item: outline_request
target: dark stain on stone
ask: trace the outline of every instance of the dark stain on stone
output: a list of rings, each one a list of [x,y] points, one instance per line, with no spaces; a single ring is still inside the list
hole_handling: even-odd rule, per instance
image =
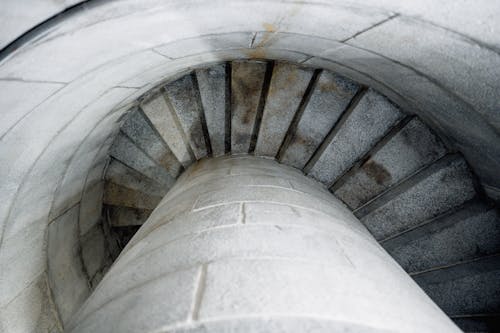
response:
[[[375,180],[377,184],[381,185],[386,183],[390,181],[392,178],[390,173],[381,165],[370,159],[362,166],[362,168],[369,177]]]
[[[331,81],[327,81],[329,82],[319,82],[318,87],[320,91],[324,93],[324,92],[337,91],[339,90],[335,82]]]
[[[243,124],[249,124],[251,123],[255,116],[255,110],[254,110],[251,108],[246,108],[243,114],[242,121]]]

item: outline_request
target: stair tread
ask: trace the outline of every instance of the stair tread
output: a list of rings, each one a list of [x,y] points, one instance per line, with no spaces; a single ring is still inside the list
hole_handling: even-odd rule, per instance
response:
[[[132,208],[147,209],[151,210],[155,208],[161,200],[163,198],[160,196],[156,196],[146,193],[130,189],[111,182],[106,182],[104,190],[103,203],[109,205],[130,207]]]
[[[255,155],[274,157],[276,156],[285,137],[299,105],[310,82],[313,75],[313,70],[279,62],[275,64],[273,70],[262,118],[255,149]]]
[[[440,140],[417,118],[414,118],[409,122],[405,126],[366,161],[335,190],[334,194],[344,202],[352,209],[358,208],[391,186],[399,182],[423,167],[435,161],[445,155],[447,150]]]
[[[389,102],[386,98],[372,90],[368,90],[355,107],[344,123],[342,124],[333,138],[321,155],[309,171],[309,175],[329,186],[362,156],[370,150],[398,120],[402,119],[403,116],[395,106]]]
[[[455,316],[451,318],[460,329],[467,333],[477,333],[496,332],[500,326],[500,314],[477,314],[479,315]]]
[[[357,84],[331,72],[323,71],[320,75],[315,87],[300,119],[290,142],[282,157],[281,161],[286,164],[302,169],[335,124],[359,88]]]
[[[473,185],[472,176],[464,160],[455,155],[448,155],[412,177],[383,193],[372,201],[356,210],[355,214],[374,236],[378,240],[384,239],[393,235],[410,229],[425,221],[430,219],[464,203],[475,195],[475,190]]]
[[[179,174],[182,168],[182,166],[163,140],[150,125],[149,123],[141,111],[138,110],[131,113],[128,119],[121,128],[121,129],[132,141],[152,158],[152,159],[165,168],[172,177],[176,178]]]
[[[414,279],[420,286],[436,303],[444,312],[450,316],[465,315],[479,313],[499,313],[500,307],[500,262],[500,256],[496,255],[436,270],[424,272],[417,275],[412,275]]]
[[[196,70],[196,74],[202,103],[207,124],[207,127],[214,156],[220,156],[225,154],[225,146],[226,128],[225,124],[226,120],[226,64],[220,64],[209,68]]]
[[[196,159],[200,159],[207,156],[210,149],[206,144],[204,129],[204,113],[199,96],[199,92],[197,89],[197,84],[194,82],[193,75],[186,75],[170,83],[165,86],[165,92],[179,120],[186,137]]]
[[[231,72],[231,153],[235,154],[248,153],[249,151],[262,92],[267,66],[266,62],[246,61],[233,61]]]
[[[487,255],[500,253],[500,216],[494,208],[478,201],[474,201],[465,205],[460,209],[438,217],[421,226],[383,242],[382,245],[407,272],[416,272],[430,269],[436,267],[448,265],[470,260]]]
[[[105,179],[118,185],[142,192],[149,193],[156,196],[164,196],[168,190],[165,186],[160,185],[153,180],[115,159],[111,159],[106,171]]]
[[[111,222],[111,227],[118,227],[139,226],[143,224],[148,218],[153,210],[147,209],[143,209],[121,206],[107,205],[106,209]]]
[[[125,135],[123,133],[119,133],[110,149],[110,155],[130,167],[150,178],[170,188],[176,180],[173,177],[169,175],[166,170],[158,165],[152,160]]]
[[[184,167],[188,167],[193,161],[193,157],[184,139],[182,129],[176,120],[176,117],[171,107],[167,102],[163,94],[159,94],[141,103],[141,107],[143,111],[153,125],[176,157]]]

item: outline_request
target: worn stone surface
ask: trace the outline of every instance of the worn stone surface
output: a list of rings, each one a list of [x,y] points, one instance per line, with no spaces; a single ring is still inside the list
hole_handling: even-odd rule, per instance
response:
[[[500,271],[500,260],[498,255],[481,259],[426,272],[413,276],[415,280],[428,295],[436,300],[437,305],[441,307],[448,315],[452,316],[456,315],[479,314],[497,314],[500,307],[500,281],[498,278]]]
[[[298,123],[297,127],[287,148],[283,154],[281,161],[286,164],[302,169],[310,158],[326,137],[348,105],[354,95],[359,88],[357,84],[333,73],[324,70],[319,77],[310,98]]]
[[[361,207],[355,213],[376,238],[380,240],[412,228],[425,221],[460,205],[474,196],[475,192],[472,182],[470,173],[464,160],[451,155],[450,158],[442,159],[432,167],[421,173],[414,176],[399,187],[365,206]]]
[[[78,221],[79,225],[80,235],[83,235],[95,225],[101,221],[102,201],[104,193],[104,182],[102,179],[103,170],[106,164],[106,160],[102,163],[99,163],[91,170],[87,176],[80,202],[79,217]]]
[[[152,211],[150,210],[141,209],[128,207],[107,205],[105,210],[108,212],[112,227],[121,227],[142,225],[148,218]]]
[[[2,110],[0,124],[0,137],[1,137],[31,110],[63,86],[61,83],[46,83],[30,82],[14,81],[0,80],[0,98],[2,101]],[[31,95],[29,99],[25,98],[27,94]]]
[[[163,197],[167,191],[165,187],[135,170],[115,159],[112,159],[106,169],[105,180],[109,181],[120,186],[144,193],[148,193],[150,195]]]
[[[427,223],[383,243],[382,245],[407,272],[416,272],[478,258],[500,252],[500,220],[498,212],[492,207],[476,202],[465,206],[456,212],[450,213],[432,220]]]
[[[130,208],[149,209],[151,210],[155,208],[157,204],[161,201],[161,196],[157,196],[151,195],[146,192],[142,192],[128,188],[109,182],[107,182],[104,189],[103,203],[110,205],[130,207]]]
[[[266,63],[259,62],[233,61],[231,65],[231,152],[235,154],[242,153],[248,153],[254,129],[258,109],[263,87],[266,68]]]
[[[203,107],[200,100],[198,88],[195,82],[193,75],[187,75],[165,86],[165,91],[184,131],[186,137],[197,160],[207,156],[209,147],[206,146],[204,127],[206,125]]]
[[[166,170],[157,164],[131,141],[128,137],[120,133],[116,138],[110,150],[110,155],[121,162],[150,178],[166,186],[171,186],[175,180]]]
[[[254,157],[225,157],[218,159],[202,160],[186,171],[172,189],[174,194],[166,196],[144,225],[148,233],[139,232],[125,249],[93,294],[75,316],[69,328],[69,332],[109,331],[111,327],[127,332],[138,330],[136,316],[147,316],[149,320],[141,326],[141,331],[162,331],[188,326],[193,328],[203,323],[231,319],[224,324],[234,329],[249,327],[242,322],[242,318],[312,318],[321,327],[326,318],[330,323],[343,322],[351,329],[366,326],[381,330],[414,332],[434,330],[456,332],[457,328],[450,321],[383,250],[348,210],[331,195],[327,196],[318,183],[305,177],[299,172],[280,165],[275,161]],[[247,176],[225,174],[226,182],[222,184],[220,171],[228,169],[238,172],[248,172]],[[278,186],[294,176],[301,190]],[[207,177],[212,169],[214,179]],[[156,304],[153,308],[145,304]],[[303,204],[298,206],[301,197]]]
[[[168,57],[173,59],[184,58],[195,55],[213,52],[216,50],[239,49],[246,48],[251,42],[253,33],[248,32],[230,32],[226,33],[216,34],[178,40],[155,48],[155,51]]]
[[[497,78],[500,73],[500,58],[495,51],[472,44],[470,40],[465,40],[444,29],[423,23],[418,20],[404,17],[398,17],[363,34],[348,42],[354,45],[376,52],[416,70],[433,79],[471,105],[480,113],[490,120],[494,127],[500,128],[500,117],[497,112],[499,104],[495,97],[500,88]],[[482,62],[482,66],[476,67],[475,64]],[[411,43],[405,42],[411,39]]]
[[[335,189],[334,194],[354,210],[385,190],[405,178],[411,175],[421,168],[443,156],[447,151],[441,141],[418,119],[414,118],[377,151],[371,154],[370,158],[361,165],[352,175],[348,175],[344,181],[339,187]]]
[[[151,99],[148,100],[141,104],[142,109],[158,132],[180,162],[186,167],[192,163],[191,153],[187,144],[184,140],[182,129],[175,117],[174,111],[170,105],[166,101],[164,95],[160,94]]]
[[[92,281],[97,274],[111,264],[108,250],[106,245],[106,241],[103,230],[101,225],[96,225],[85,234],[86,235],[81,236],[81,254],[86,273],[89,279]]]
[[[201,99],[204,111],[212,149],[213,156],[224,155],[225,151],[226,127],[226,112],[230,112],[226,108],[226,100],[229,96],[226,96],[226,65],[222,64],[205,69],[196,70],[196,75],[200,92]]]
[[[67,323],[72,314],[81,306],[90,293],[88,284],[89,282],[85,274],[82,260],[79,250],[79,236],[78,228],[79,206],[75,206],[50,224],[48,228],[48,275],[52,293],[62,322]]]
[[[374,24],[385,30],[383,21],[394,13],[419,19],[418,29],[389,26],[390,33],[415,31],[418,39],[408,43],[407,34],[375,42],[376,52],[399,61],[394,61],[371,53],[344,58],[337,57],[332,59],[355,70],[360,68],[377,83],[381,92],[411,103],[419,115],[454,143],[454,148],[462,150],[491,193],[498,193],[499,138],[492,126],[491,119],[497,119],[498,100],[495,91],[495,67],[499,42],[496,25],[499,8],[497,2],[487,1],[401,2],[392,0],[361,2],[356,1],[319,3],[270,1],[264,6],[259,2],[236,2],[230,6],[223,2],[202,2],[188,5],[174,1],[162,2],[152,1],[102,2],[59,16],[15,45],[2,61],[0,77],[10,80],[48,82],[72,82],[37,107],[11,119],[25,117],[13,131],[2,139],[0,171],[3,177],[0,205],[3,239],[1,251],[12,252],[3,248],[21,233],[28,233],[33,223],[46,225],[49,208],[71,155],[87,136],[92,140],[98,137],[88,129],[100,121],[101,113],[133,92],[126,92],[121,96],[104,93],[123,82],[134,83],[133,88],[167,79],[175,71],[203,63],[238,58],[242,52],[220,50],[224,45],[199,39],[198,49],[208,50],[204,56],[196,56],[176,62],[150,50],[183,39],[193,39],[201,34],[214,36],[231,31],[258,32],[258,43],[275,35],[277,31],[302,35],[310,44],[323,45],[347,39],[359,33],[359,39],[373,31],[373,38],[380,36]],[[43,0],[34,2],[6,1],[0,15],[1,35],[10,34],[9,41],[34,25],[26,22],[39,22],[65,8],[66,4]],[[279,49],[255,48],[249,56],[307,59],[306,44],[294,47],[295,42]],[[29,308],[30,303],[41,304],[36,298],[31,302],[26,302],[10,315],[9,323],[15,323],[15,313],[22,313],[25,318],[37,318]],[[28,246],[38,247],[43,238],[29,232]],[[101,110],[89,107],[102,94]],[[24,269],[30,270],[36,259],[23,261]],[[76,125],[69,131],[64,131],[73,118]],[[157,69],[161,66],[170,70],[167,75]],[[109,124],[106,130],[110,132],[119,125]],[[19,326],[9,325],[9,330],[19,331]],[[461,100],[474,101],[469,108]],[[32,331],[33,325],[26,324],[25,331]],[[418,71],[410,71],[404,66],[417,67]],[[89,117],[76,117],[80,111]],[[24,94],[27,104],[32,96]],[[44,11],[47,5],[55,10]],[[431,75],[432,85],[426,77]],[[151,31],[163,31],[155,35]],[[8,211],[14,212],[8,219]],[[41,6],[44,14],[39,16]],[[147,71],[151,76],[142,76]],[[41,228],[36,232],[46,232]]]
[[[371,327],[327,319],[322,320],[318,319],[296,318],[283,318],[276,317],[267,319],[255,318],[224,319],[212,321],[201,321],[197,326],[188,325],[181,327],[172,329],[171,332],[179,333],[184,332],[213,332],[230,333],[259,332],[270,331],[278,333],[284,333],[293,331],[325,333],[334,332],[341,332],[353,329],[357,332],[362,333],[379,333],[383,331]]]
[[[141,111],[133,111],[125,122],[121,129],[127,136],[151,158],[160,165],[167,170],[170,175],[175,179],[183,168],[167,145],[157,133],[150,125]]]
[[[69,327],[71,332],[130,332],[150,332],[156,329],[188,320],[189,313],[192,307],[192,298],[195,292],[199,271],[198,267],[190,269],[183,270],[156,278],[143,285],[128,291],[126,295],[114,299],[109,302],[101,309],[88,315],[85,319],[74,323]],[[144,306],[143,301],[155,306]],[[136,318],[149,318],[145,322]],[[117,322],[116,318],[121,318]]]
[[[331,141],[321,153],[318,160],[314,162],[308,174],[322,182],[330,185],[336,180],[358,159],[368,152],[402,116],[398,109],[385,98],[372,90],[369,90],[354,107],[351,113],[347,114],[345,122],[340,124]],[[363,128],[362,132],[359,128]]]
[[[299,67],[285,63],[276,63],[274,66],[262,118],[254,154],[264,156],[275,157],[279,150],[291,123],[304,96],[313,74],[312,70]]]

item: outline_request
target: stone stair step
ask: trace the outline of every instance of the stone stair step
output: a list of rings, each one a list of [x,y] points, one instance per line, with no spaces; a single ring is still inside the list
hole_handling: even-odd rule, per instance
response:
[[[454,316],[451,318],[459,328],[463,330],[466,333],[491,332],[497,332],[500,325],[500,314],[479,314],[475,315]]]
[[[313,90],[295,129],[291,136],[290,140],[280,159],[282,163],[293,166],[300,169],[304,168],[307,162],[327,136],[349,104],[351,100],[359,89],[359,85],[347,79],[328,71],[322,71],[317,80]]]
[[[209,68],[196,70],[196,74],[202,103],[205,114],[208,131],[212,148],[213,155],[217,157],[225,154],[226,146],[226,135],[230,134],[225,132],[228,130],[226,113],[230,111],[227,109],[228,90],[227,79],[226,75],[227,69],[227,64],[220,64]]]
[[[112,227],[119,227],[138,226],[143,225],[153,210],[145,209],[134,208],[122,206],[107,205],[106,210]]]
[[[148,154],[148,156],[160,165],[164,167],[172,177],[176,178],[182,170],[182,166],[170,149],[156,131],[150,124],[147,118],[142,111],[138,110],[131,113],[128,119],[120,129],[141,149]]]
[[[446,266],[442,268],[418,273],[411,275],[420,286],[436,303],[443,311],[451,317],[464,315],[483,314],[500,314],[500,255],[495,255],[451,266]]]
[[[255,149],[255,154],[262,156],[275,157],[278,152],[295,115],[313,76],[314,71],[312,70],[285,63],[278,62],[274,66],[265,104]]]
[[[151,195],[146,193],[134,190],[109,182],[108,181],[105,185],[103,200],[104,204],[116,206],[123,206],[133,208],[144,209],[149,210],[153,210],[158,204],[163,197]]]
[[[382,145],[378,151],[370,151],[367,157],[359,167],[353,169],[351,173],[344,176],[333,187],[333,193],[352,209],[358,208],[379,194],[425,166],[432,163],[446,154],[447,150],[441,141],[417,118],[412,118],[404,127],[400,129]]]
[[[110,149],[110,155],[124,164],[161,184],[169,188],[172,186],[175,180],[165,169],[152,160],[147,154],[134,144],[132,140],[121,131],[117,136],[113,144]]]
[[[395,123],[403,118],[403,114],[391,103],[386,98],[372,90],[368,90],[351,109],[346,112],[342,120],[338,122],[336,128],[331,136],[331,141],[325,143],[324,150],[319,150],[319,156],[306,165],[306,172],[311,176],[320,181],[329,187],[360,158],[364,155],[393,127]]]
[[[211,154],[211,147],[204,113],[195,76],[192,74],[180,78],[170,83],[165,86],[165,92],[176,114],[190,146],[196,159],[200,159]]]
[[[163,196],[167,193],[168,189],[164,186],[147,177],[117,160],[112,158],[106,170],[105,180],[130,189],[150,194],[156,196]]]
[[[410,273],[472,260],[482,256],[500,253],[500,217],[497,210],[493,207],[476,200],[467,203],[457,210],[452,211],[431,220],[408,231],[382,242],[382,245],[405,270]]]
[[[174,111],[163,93],[160,93],[141,103],[141,108],[152,124],[181,164],[186,168],[194,162],[194,155],[190,147],[180,124]]]
[[[363,206],[354,211],[355,215],[364,223],[377,240],[382,240],[410,229],[453,208],[461,205],[475,196],[475,190],[471,174],[465,161],[457,155],[446,155],[446,156],[384,192]]]
[[[251,142],[259,109],[268,64],[264,62],[250,61],[233,61],[231,67],[231,154],[249,153]]]

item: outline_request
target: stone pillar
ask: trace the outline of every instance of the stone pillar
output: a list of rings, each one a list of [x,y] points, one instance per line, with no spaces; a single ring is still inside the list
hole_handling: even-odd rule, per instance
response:
[[[457,328],[383,249],[345,206],[318,183],[304,176],[298,171],[269,160],[247,156],[236,156],[199,161],[185,172],[134,237],[92,295],[75,315],[67,330],[71,332],[236,332],[460,332]]]

